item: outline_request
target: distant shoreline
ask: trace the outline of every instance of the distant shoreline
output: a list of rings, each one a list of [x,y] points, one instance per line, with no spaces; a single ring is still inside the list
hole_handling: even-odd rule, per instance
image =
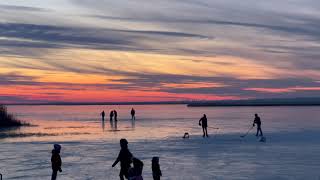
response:
[[[188,103],[187,107],[196,107],[215,106],[219,106],[223,107],[230,106],[320,106],[320,98],[293,98],[291,99],[257,99],[237,100],[233,100],[213,101],[200,101]]]
[[[189,107],[204,107],[208,106],[219,107],[227,107],[250,106],[254,107],[265,106],[320,106],[320,98],[317,97],[313,98],[290,98],[284,99],[286,98],[280,99],[281,98],[275,99],[257,99],[235,100],[230,100],[208,101],[171,101],[149,102],[59,102],[37,103],[18,103],[4,104],[10,106],[83,106],[106,105],[185,105]]]
[[[238,104],[228,105],[230,104],[222,105],[211,105],[213,104],[206,105],[202,104],[200,105],[196,104],[198,105],[192,104],[187,104],[188,107],[268,107],[275,106],[273,107],[278,106],[278,107],[281,106],[320,106],[320,104],[264,104],[254,105]]]

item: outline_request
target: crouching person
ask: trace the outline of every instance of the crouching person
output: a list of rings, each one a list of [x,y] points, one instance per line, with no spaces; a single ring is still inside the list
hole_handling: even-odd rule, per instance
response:
[[[130,168],[129,171],[129,178],[127,179],[132,180],[143,180],[142,175],[143,165],[144,165],[142,161],[136,158],[133,158],[132,160],[133,164],[133,168]]]

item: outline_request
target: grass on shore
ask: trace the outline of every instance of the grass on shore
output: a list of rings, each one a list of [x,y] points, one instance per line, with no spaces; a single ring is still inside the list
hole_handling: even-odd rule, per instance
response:
[[[7,109],[4,105],[0,105],[0,128],[3,127],[17,127],[25,125],[27,125],[27,124],[22,122],[14,117],[14,115],[10,114],[7,110]]]

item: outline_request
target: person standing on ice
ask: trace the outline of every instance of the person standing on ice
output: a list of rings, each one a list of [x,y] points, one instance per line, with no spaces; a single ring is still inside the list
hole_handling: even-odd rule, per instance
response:
[[[253,124],[254,127],[256,123],[257,125],[257,129],[256,136],[259,136],[259,132],[261,137],[262,136],[263,136],[262,130],[261,127],[261,123],[262,125],[260,117],[259,118],[258,114],[255,114],[255,118]]]
[[[51,180],[56,180],[58,171],[61,172],[62,172],[62,171],[61,167],[62,163],[60,155],[61,145],[57,144],[54,144],[54,149],[52,151],[51,163],[52,165],[52,175]]]
[[[132,120],[135,120],[135,110],[132,108],[131,112]]]
[[[202,126],[203,132],[203,137],[206,137],[204,136],[208,137],[207,128],[208,127],[207,122],[207,118],[205,113],[203,116],[199,121],[199,126]]]
[[[160,180],[160,178],[162,175],[162,173],[160,167],[159,161],[159,157],[153,157],[152,160],[152,169],[153,179],[156,180]]]
[[[113,109],[111,112],[110,110],[110,121],[114,120],[113,119],[114,113]]]
[[[117,120],[117,111],[115,110],[113,110],[114,118],[116,122]]]
[[[102,113],[101,111],[102,121],[104,121],[105,116],[105,112],[103,110]]]
[[[121,167],[119,175],[120,176],[120,180],[124,180],[124,176],[127,180],[128,178],[128,172],[131,166],[133,156],[129,150],[128,147],[128,141],[125,139],[121,139],[120,141],[120,145],[121,149],[117,158],[115,161],[112,165],[113,168],[119,161],[120,163],[120,167]]]

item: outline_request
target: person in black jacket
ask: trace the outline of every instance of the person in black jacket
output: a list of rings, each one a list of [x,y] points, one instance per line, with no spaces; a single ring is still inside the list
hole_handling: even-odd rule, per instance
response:
[[[160,157],[153,157],[152,160],[152,169],[153,179],[156,180],[160,180],[160,178],[162,175],[162,173],[160,169],[159,158]]]
[[[205,113],[203,116],[199,121],[199,126],[202,126],[203,132],[203,137],[206,137],[204,136],[208,137],[207,128],[208,127],[207,122],[207,118]]]
[[[51,163],[52,167],[52,175],[51,180],[56,180],[57,176],[57,171],[62,172],[62,171],[61,167],[62,163],[60,155],[61,146],[58,144],[54,144],[54,149],[52,151]]]
[[[112,165],[113,168],[119,161],[120,163],[120,168],[121,166],[119,177],[120,175],[120,180],[124,180],[124,176],[127,180],[128,178],[128,173],[130,166],[131,168],[132,158],[133,157],[132,155],[128,148],[128,141],[125,139],[121,139],[120,142],[121,149],[117,158],[113,164]]]
[[[255,118],[253,124],[254,127],[256,123],[257,125],[257,131],[256,136],[258,136],[260,132],[260,137],[261,136],[263,136],[263,135],[261,127],[261,123],[262,125],[260,117],[259,118],[258,114],[255,114]]]

